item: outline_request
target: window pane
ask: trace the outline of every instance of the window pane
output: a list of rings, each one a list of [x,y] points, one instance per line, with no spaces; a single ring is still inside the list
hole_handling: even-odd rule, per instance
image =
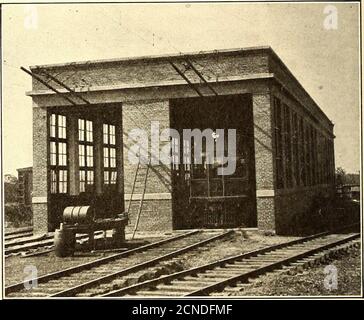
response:
[[[104,167],[109,167],[109,152],[108,148],[104,148]]]
[[[104,173],[104,184],[109,184],[109,173],[110,172],[106,171]]]
[[[49,163],[53,166],[54,166],[58,163],[55,162],[57,162],[56,158],[56,154],[51,154],[51,158],[50,162],[52,163]]]
[[[62,193],[66,193],[67,191],[67,170],[60,170],[59,173],[59,192]]]
[[[54,165],[58,164],[56,162],[56,143],[52,141],[50,143],[50,165]]]
[[[54,114],[53,113],[50,117],[50,135],[51,137],[55,137],[56,135],[56,115]]]
[[[93,147],[91,146],[87,146],[87,155],[92,157],[93,155]]]
[[[79,173],[80,190],[80,192],[85,192],[85,172],[84,170],[80,170]]]
[[[58,115],[58,124],[60,127],[64,127],[65,125],[65,117],[61,115]]]
[[[78,119],[79,130],[84,130],[84,119]]]
[[[78,121],[79,131],[79,141],[84,141],[84,121],[83,119],[79,119]]]
[[[56,127],[52,125],[51,124],[50,131],[50,135],[51,137],[55,137]]]
[[[51,170],[51,193],[56,193],[57,191],[57,183],[56,174],[55,170]]]
[[[51,141],[50,144],[50,152],[53,154],[57,153],[56,152],[56,143],[53,141]]]
[[[85,165],[85,157],[83,155],[79,155],[79,165],[80,167],[84,167]]]
[[[87,159],[87,166],[89,167],[93,167],[94,163],[93,165],[93,157],[92,156],[88,156]]]
[[[55,127],[56,123],[56,115],[54,114],[52,114],[50,118],[50,122],[52,126],[53,124]]]
[[[80,155],[84,156],[85,154],[85,146],[83,145],[79,145],[79,155],[82,156]]]
[[[108,125],[104,124],[103,127],[103,140],[104,144],[108,144]]]
[[[80,170],[79,173],[80,181],[85,181],[85,171],[84,170]]]
[[[117,172],[113,171],[111,173],[111,184],[116,184],[117,178]]]
[[[59,154],[58,158],[59,162],[58,164],[62,166],[68,165],[67,164],[66,147],[66,143],[58,143],[58,149]]]
[[[86,121],[86,140],[89,142],[93,142],[93,126],[92,121]]]
[[[115,168],[116,166],[116,159],[115,158],[111,158],[110,161],[110,167]]]
[[[87,171],[87,183],[89,184],[93,184],[94,180],[94,172],[92,171]]]
[[[66,143],[61,142],[58,144],[59,152],[61,154],[66,154]]]
[[[63,139],[66,138],[66,117],[61,115],[58,115],[58,137]]]

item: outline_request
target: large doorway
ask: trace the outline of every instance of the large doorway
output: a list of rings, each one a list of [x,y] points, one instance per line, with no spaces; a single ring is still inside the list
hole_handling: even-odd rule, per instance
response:
[[[170,100],[170,111],[171,127],[179,132],[180,140],[172,143],[172,160],[174,153],[173,148],[179,148],[180,164],[172,164],[172,199],[173,221],[174,229],[199,228],[256,227],[255,177],[254,140],[253,127],[252,104],[251,95],[233,95],[227,96],[180,99]],[[233,158],[228,157],[228,161],[235,160],[235,170],[227,174],[221,174],[226,166],[216,152],[218,139],[222,139],[217,132],[222,132],[217,129],[224,129],[224,157],[228,156],[229,147],[228,140],[228,129],[236,129],[236,151]],[[189,139],[184,139],[184,129],[198,129],[210,133],[213,139],[203,138],[201,148],[197,148],[193,137]],[[215,142],[215,152],[212,160],[208,142],[211,146],[211,141]],[[200,160],[196,163],[195,152],[199,152]],[[188,162],[188,154],[192,154]]]

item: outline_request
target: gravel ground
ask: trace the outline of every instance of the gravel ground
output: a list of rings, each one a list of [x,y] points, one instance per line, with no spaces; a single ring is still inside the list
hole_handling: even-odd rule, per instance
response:
[[[260,235],[256,232],[236,232],[233,237],[224,241],[214,242],[198,249],[193,252],[182,255],[178,262],[183,269],[191,268],[227,257],[271,245],[289,241],[297,238],[291,237],[267,236]],[[64,269],[95,260],[114,253],[96,254],[79,254],[73,257],[62,258],[56,257],[53,252],[46,255],[23,258],[19,256],[15,256],[5,259],[5,280],[6,286],[23,281],[24,277],[29,275],[24,273],[24,268],[29,265],[37,267],[38,272],[38,276]],[[158,234],[151,237],[142,239],[152,242],[158,241],[163,238],[163,234]],[[172,234],[164,235],[164,237],[170,237]]]
[[[244,288],[244,291],[231,293],[225,292],[218,293],[219,295],[226,296],[288,296],[328,296],[332,295],[339,296],[361,295],[361,268],[360,249],[357,249],[349,255],[344,256],[339,259],[331,261],[330,264],[337,268],[338,276],[337,289],[327,289],[324,285],[324,280],[327,275],[323,272],[327,264],[308,269],[301,273],[295,275],[281,274],[283,275],[275,274],[265,275],[260,277],[250,285]]]
[[[20,256],[12,256],[5,259],[5,286],[23,281],[25,277],[29,276],[29,272],[25,272],[25,268],[28,266],[35,266],[39,276],[58,271],[75,266],[96,260],[100,258],[115,254],[117,252],[98,253],[76,253],[76,256],[61,258],[56,256],[53,251],[44,255],[23,258]],[[155,242],[164,238],[160,236],[158,237],[144,238],[143,240],[150,242]]]
[[[286,242],[297,239],[297,237],[264,236],[257,232],[237,232],[228,240],[212,243],[207,246],[199,248],[192,253],[183,255],[179,261],[183,265],[184,269],[196,267],[208,263],[239,254],[265,247]]]

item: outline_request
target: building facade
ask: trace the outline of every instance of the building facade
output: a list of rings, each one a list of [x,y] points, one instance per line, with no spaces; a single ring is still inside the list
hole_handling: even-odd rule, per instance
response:
[[[129,209],[130,226],[134,225],[141,197],[143,201],[139,222],[139,230],[163,230],[212,227],[256,227],[282,234],[291,233],[301,221],[298,217],[309,215],[319,197],[328,199],[334,196],[334,145],[333,124],[322,111],[270,47],[260,47],[189,54],[93,61],[31,67],[33,90],[27,93],[33,100],[33,200],[34,228],[36,232],[46,232],[58,227],[64,207],[70,205],[93,204],[106,216]],[[204,163],[200,166],[186,162],[179,165],[150,162],[144,190],[136,187],[138,165],[129,161],[129,154],[135,143],[130,134],[136,127],[147,132],[150,145],[156,147],[150,139],[157,123],[159,132],[171,128],[180,133],[187,129],[235,129],[237,138],[236,169],[232,176],[216,175],[216,166]],[[195,145],[182,139],[176,143],[168,138],[158,142],[158,149],[171,148],[172,156],[177,147],[181,159],[186,151]],[[129,200],[132,194],[133,199],[129,208]]]
[[[27,207],[31,208],[32,204],[32,176],[33,178],[32,171],[32,167],[24,167],[26,168],[21,168],[17,169],[18,175],[18,203],[23,206],[29,208]]]

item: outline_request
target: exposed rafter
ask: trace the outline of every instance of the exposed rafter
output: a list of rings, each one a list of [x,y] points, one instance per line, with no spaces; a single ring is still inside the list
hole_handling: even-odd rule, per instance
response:
[[[59,91],[57,89],[50,85],[38,76],[30,71],[26,69],[23,67],[20,68],[20,69],[28,74],[39,82],[45,86],[49,89],[61,96],[61,97],[69,102],[73,105],[77,105],[78,104],[69,98],[65,96]]]
[[[196,85],[192,83],[178,67],[171,61],[168,61],[175,70],[189,85],[200,97],[203,97],[203,95],[197,87]]]
[[[76,92],[65,84],[52,75],[43,70],[41,70],[42,74],[43,74],[47,77],[67,90],[75,97],[81,100],[87,104],[91,104],[89,101],[82,97],[82,95]]]
[[[197,70],[188,58],[185,58],[185,60],[187,64],[198,76],[208,87],[217,97],[218,95],[218,94],[215,90],[208,82],[204,77],[201,72]]]

